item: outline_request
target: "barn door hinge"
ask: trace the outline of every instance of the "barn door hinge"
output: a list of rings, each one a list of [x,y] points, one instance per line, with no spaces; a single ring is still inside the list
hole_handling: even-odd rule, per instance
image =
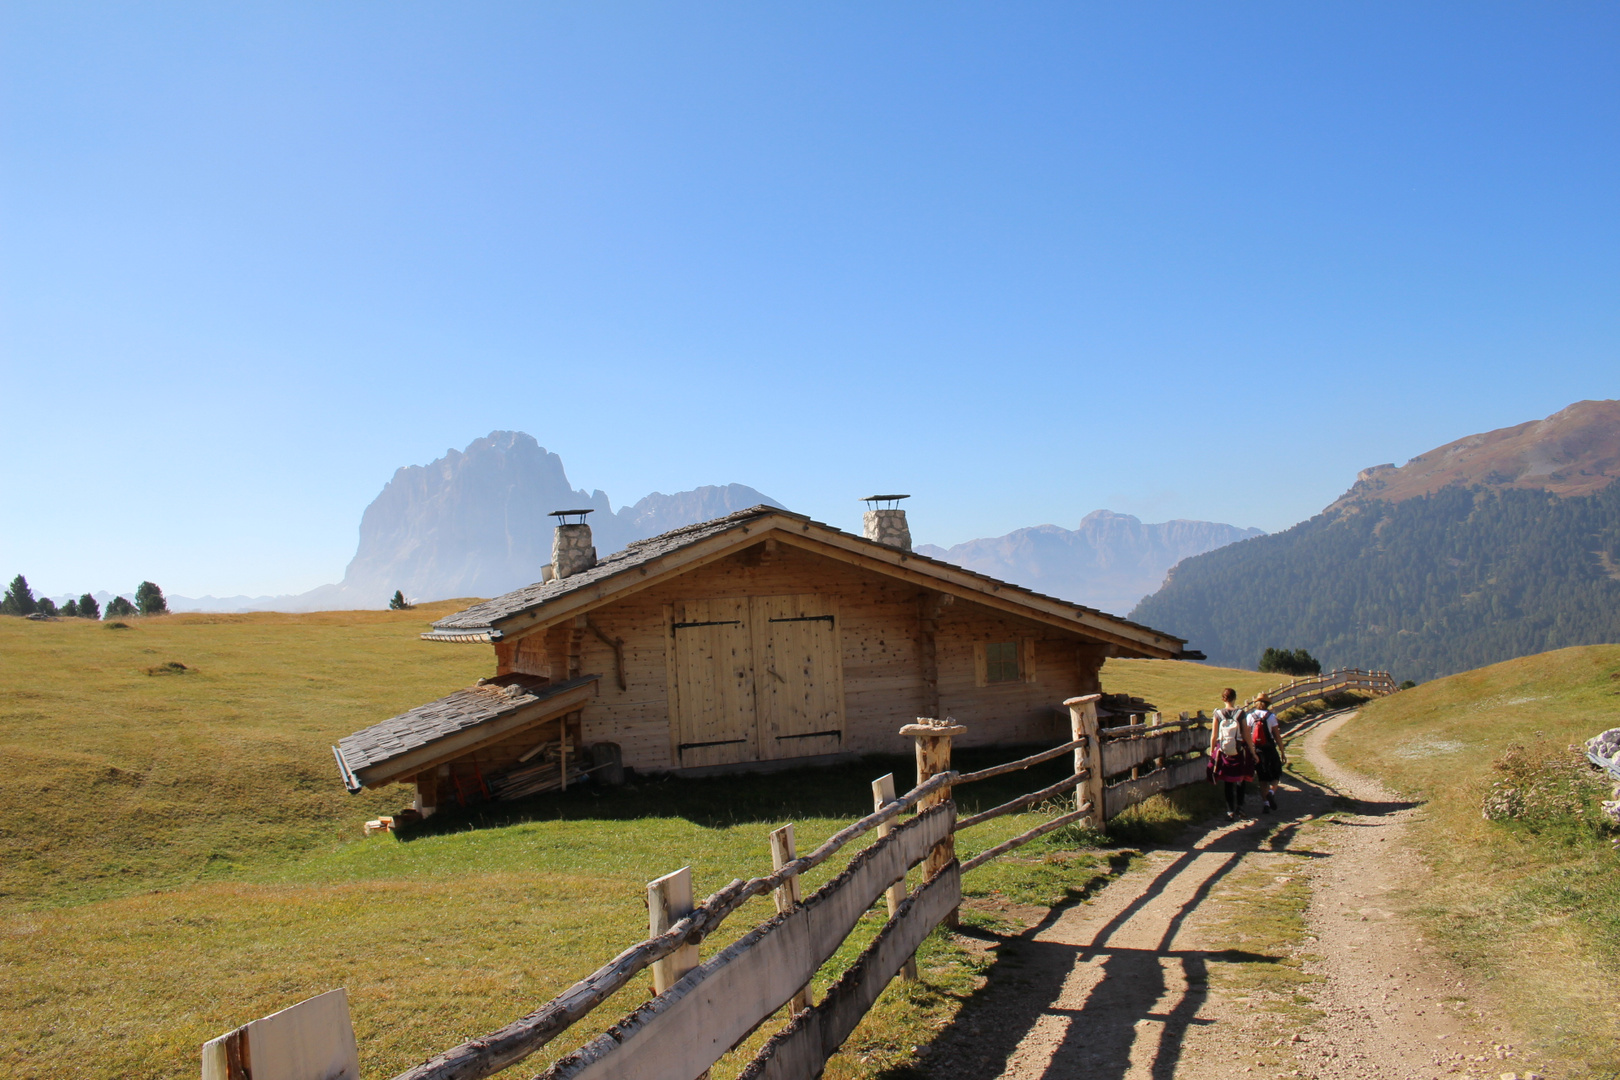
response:
[[[833,624],[835,616],[831,615],[820,615],[818,616],[808,616],[771,618],[767,621],[774,623],[825,621]]]
[[[792,739],[802,739],[817,738],[831,736],[838,738],[841,743],[842,731],[837,729],[824,731],[807,733],[781,735],[776,737],[777,741]]]
[[[749,741],[742,738],[737,739],[687,743],[678,744],[677,751],[683,753],[689,749],[705,748],[716,746],[737,744]]]
[[[676,630],[688,628],[727,625],[741,625],[741,620],[721,620],[715,621],[677,622],[671,624],[672,633]]]

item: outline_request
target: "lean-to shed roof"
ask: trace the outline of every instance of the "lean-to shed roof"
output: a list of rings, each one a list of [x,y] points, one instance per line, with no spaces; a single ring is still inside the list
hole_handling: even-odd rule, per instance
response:
[[[509,674],[483,680],[474,686],[458,690],[438,700],[411,709],[344,738],[333,748],[346,784],[353,792],[374,781],[374,769],[486,724],[532,711],[536,719],[548,715],[547,703],[566,704],[575,692],[595,682],[601,676],[589,675],[557,683],[525,674]]]

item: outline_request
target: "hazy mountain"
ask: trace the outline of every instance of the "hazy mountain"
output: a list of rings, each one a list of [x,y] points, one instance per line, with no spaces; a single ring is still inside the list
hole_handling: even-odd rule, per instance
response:
[[[1163,583],[1166,573],[1180,560],[1263,533],[1257,529],[1200,521],[1174,520],[1158,524],[1145,524],[1136,517],[1100,509],[1086,516],[1074,531],[1050,524],[1018,530],[1003,537],[972,540],[947,549],[932,545],[919,545],[918,552],[1041,592],[1111,612],[1126,612]]]
[[[1620,641],[1620,483],[1620,402],[1581,402],[1544,420],[1472,436],[1419,456],[1397,470],[1392,464],[1364,471],[1349,492],[1316,517],[1282,532],[1189,559],[1176,568],[1164,588],[1138,605],[1131,617],[1188,639],[1218,664],[1252,667],[1265,647],[1307,648],[1327,665],[1384,667],[1402,678],[1426,679],[1564,646]]]
[[[497,431],[429,464],[400,467],[361,516],[358,548],[341,582],[295,596],[227,599],[170,597],[172,610],[323,610],[384,607],[396,589],[413,600],[497,595],[537,581],[550,556],[554,510],[590,509],[594,543],[602,556],[638,539],[757,504],[781,505],[744,485],[709,486],[669,495],[656,492],[614,513],[605,492],[573,488],[561,460],[526,433]]]

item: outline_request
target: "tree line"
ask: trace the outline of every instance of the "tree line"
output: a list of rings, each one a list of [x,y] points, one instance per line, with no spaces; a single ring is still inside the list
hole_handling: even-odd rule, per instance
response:
[[[19,616],[40,615],[50,617],[74,617],[91,619],[112,618],[134,615],[158,615],[168,613],[166,600],[159,585],[144,580],[136,589],[134,603],[120,594],[108,602],[104,615],[98,601],[89,593],[82,594],[77,600],[70,599],[59,607],[50,597],[35,597],[24,575],[18,574],[11,582],[0,602],[0,614]]]

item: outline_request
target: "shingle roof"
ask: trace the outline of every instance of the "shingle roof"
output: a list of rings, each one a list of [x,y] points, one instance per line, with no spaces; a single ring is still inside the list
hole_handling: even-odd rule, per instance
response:
[[[584,589],[685,547],[768,516],[784,517],[872,544],[878,543],[781,508],[761,504],[729,515],[677,529],[629,545],[624,549],[600,560],[595,567],[563,579],[537,583],[481,603],[432,623],[434,629],[422,636],[428,640],[489,642],[499,635],[495,625],[502,620],[529,612],[568,594]],[[1184,639],[1065,599],[1049,596],[948,562],[908,551],[905,556],[913,563],[939,567],[989,583],[1006,592],[1047,601],[1185,644]]]
[[[436,701],[412,709],[341,739],[335,750],[350,790],[358,790],[358,781],[350,783],[355,773],[466,729],[521,711],[600,678],[597,674],[554,683],[532,675],[510,674],[487,679],[472,687],[458,690]]]
[[[434,622],[435,631],[423,636],[430,638],[453,639],[465,635],[439,631],[487,632],[501,619],[516,615],[692,544],[772,513],[809,522],[807,517],[762,504],[727,516],[679,528],[648,539],[633,542],[624,549],[599,560],[596,566],[563,579],[533,584],[484,602]]]

